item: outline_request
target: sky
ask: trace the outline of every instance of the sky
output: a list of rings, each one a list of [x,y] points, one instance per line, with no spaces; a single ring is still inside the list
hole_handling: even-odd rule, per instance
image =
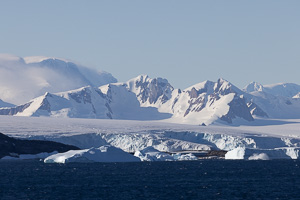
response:
[[[300,1],[296,0],[283,1],[274,0],[230,1],[211,1],[191,0],[187,1],[171,0],[155,0],[151,1],[141,0],[91,0],[87,1],[81,0],[25,0],[12,0],[10,1],[0,1],[0,53],[7,53],[23,57],[40,55],[70,59],[89,67],[100,69],[111,73],[120,81],[126,81],[140,74],[148,74],[151,78],[160,77],[167,78],[174,87],[183,89],[197,83],[207,80],[215,81],[221,77],[226,79],[241,88],[253,80],[263,84],[269,84],[283,82],[291,82],[300,84]]]

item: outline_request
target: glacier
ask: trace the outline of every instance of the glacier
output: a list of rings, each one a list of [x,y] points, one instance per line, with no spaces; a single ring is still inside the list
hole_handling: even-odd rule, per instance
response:
[[[148,147],[152,147],[161,152],[172,154],[191,151],[200,152],[208,152],[212,150],[224,150],[229,152],[237,148],[255,149],[257,154],[265,153],[271,157],[266,151],[281,149],[282,152],[289,152],[289,158],[299,159],[299,155],[295,152],[300,146],[300,136],[299,132],[300,124],[300,120],[287,120],[282,123],[265,126],[249,126],[245,125],[236,127],[215,125],[204,126],[168,123],[159,121],[114,120],[104,119],[53,118],[45,117],[28,117],[6,116],[0,116],[0,122],[1,132],[13,137],[31,139],[47,140],[59,142],[76,146],[82,149],[96,148],[106,145],[110,145],[129,153],[134,153],[142,150]],[[243,158],[248,160],[248,157]]]

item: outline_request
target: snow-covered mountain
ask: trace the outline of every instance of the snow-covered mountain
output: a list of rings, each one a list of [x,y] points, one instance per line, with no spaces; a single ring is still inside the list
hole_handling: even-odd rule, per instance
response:
[[[135,120],[164,120],[168,122],[203,125],[207,125],[215,123],[240,125],[254,121],[257,117],[289,119],[300,118],[300,100],[294,96],[295,92],[278,92],[277,95],[267,92],[270,88],[254,82],[250,84],[243,90],[241,90],[226,80],[221,78],[215,82],[211,81],[205,81],[194,85],[184,90],[176,89],[165,79],[161,78],[151,78],[146,75],[141,75],[123,83],[111,83],[98,87],[94,87],[96,79],[86,80],[90,85],[78,89],[65,92],[56,93],[48,92],[21,105],[11,108],[0,108],[0,115],[35,116],[45,116],[79,118],[118,119]],[[71,74],[81,80],[84,80],[83,73],[79,73],[81,68],[71,63],[67,63],[62,60],[45,59],[39,62],[39,66],[51,69],[57,67],[62,73]],[[38,58],[31,58],[25,62],[35,65],[33,61]],[[295,87],[285,87],[290,91]]]
[[[259,106],[259,109],[253,110],[253,114],[264,117],[276,118],[283,119],[291,119],[300,118],[300,112],[299,114],[300,106],[299,96],[300,90],[300,85],[295,84],[291,83],[282,83],[270,85],[262,85],[256,82],[252,82],[243,89],[244,92],[247,92],[248,104],[251,108],[251,104],[255,104],[255,105]]]
[[[264,90],[264,86],[261,84],[256,82],[252,82],[250,83],[243,88],[243,92],[244,91],[248,93],[250,93],[256,91],[262,91]]]
[[[247,121],[254,121],[244,98],[242,97],[243,92],[229,82],[223,79],[220,79],[216,82],[206,81],[190,87],[182,91],[179,89],[175,89],[170,85],[166,79],[158,78],[152,79],[145,75],[141,75],[124,83],[129,90],[135,93],[142,107],[156,107],[160,112],[172,114],[172,118],[169,121],[181,123],[198,124],[210,124],[217,120],[221,120],[231,124],[235,118],[240,118]]]
[[[252,92],[247,96],[251,97],[250,103],[254,103],[260,107],[259,114],[262,110],[266,117],[272,118],[281,119],[295,119],[300,118],[300,100],[295,98],[288,97],[282,96],[275,96],[269,93],[260,91],[255,91],[257,92]],[[257,115],[260,116],[265,117],[262,115]],[[258,111],[257,109],[256,112]]]
[[[207,81],[197,84],[186,89],[182,92],[175,98],[173,106],[175,117],[183,118],[186,123],[192,123],[196,118],[200,124],[210,124],[215,121],[219,121],[221,120],[231,124],[235,119],[242,119],[248,121],[253,121],[253,118],[248,107],[242,91],[240,90],[229,82],[223,79],[219,79],[217,82]]]
[[[220,79],[216,82],[206,81],[193,86],[183,91],[173,88],[166,79],[158,78],[152,79],[145,75],[141,75],[124,83],[116,83],[108,84],[99,88],[95,88],[91,86],[60,93],[47,93],[29,102],[14,108],[6,108],[0,109],[0,114],[4,115],[31,116],[75,117],[84,118],[118,119],[155,120],[167,119],[172,122],[207,125],[216,121],[232,123],[234,119],[240,119],[248,121],[254,121],[246,101],[243,96],[243,92],[224,79]]]
[[[297,96],[300,92],[300,85],[292,83],[282,83],[267,85],[263,85],[259,83],[255,82],[251,82],[251,83],[244,87],[243,91],[248,92],[246,93],[257,92],[264,92],[275,96],[292,97]]]
[[[4,108],[0,109],[0,115],[31,116],[45,116],[58,117],[81,118],[115,119],[140,120],[146,120],[163,119],[169,117],[169,114],[159,113],[156,108],[151,107],[147,108],[141,107],[134,93],[127,90],[127,88],[119,84],[110,84],[97,88],[89,86],[74,90],[53,94],[48,92],[43,95],[32,100],[22,105],[12,108]]]
[[[94,70],[64,59],[45,57],[27,57],[23,58],[16,56],[4,54],[0,54],[0,98],[1,100],[15,104],[22,104],[29,101],[34,98],[42,95],[47,92],[53,93],[71,90],[90,85],[96,87],[110,83],[117,82],[117,80],[109,73]]]

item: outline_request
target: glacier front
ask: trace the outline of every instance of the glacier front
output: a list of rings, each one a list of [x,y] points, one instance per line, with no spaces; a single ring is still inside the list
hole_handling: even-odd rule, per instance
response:
[[[76,146],[83,149],[97,148],[101,146],[108,145],[119,148],[128,153],[134,153],[142,150],[148,147],[152,147],[161,152],[165,152],[172,154],[183,152],[194,152],[231,151],[237,148],[253,149],[258,152],[254,152],[248,157],[242,157],[242,159],[247,159],[254,154],[260,155],[262,152],[266,154],[272,159],[268,152],[278,149],[285,152],[288,158],[299,159],[299,155],[296,151],[300,146],[300,132],[299,134],[300,120],[291,121],[287,120],[277,124],[266,126],[241,126],[237,127],[227,126],[203,126],[166,123],[154,121],[112,120],[94,119],[83,119],[36,117],[0,116],[0,123],[1,131],[7,135],[19,138],[47,140],[59,142]]]

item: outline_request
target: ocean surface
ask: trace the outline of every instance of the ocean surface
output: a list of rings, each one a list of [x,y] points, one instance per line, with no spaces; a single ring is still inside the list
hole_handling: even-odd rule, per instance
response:
[[[83,199],[137,199],[141,200],[146,199],[243,199],[300,199],[300,160],[250,161],[205,160],[200,161],[178,162],[153,162],[131,163],[82,163],[60,164],[45,164],[39,161],[0,161],[0,200],[11,199]]]

